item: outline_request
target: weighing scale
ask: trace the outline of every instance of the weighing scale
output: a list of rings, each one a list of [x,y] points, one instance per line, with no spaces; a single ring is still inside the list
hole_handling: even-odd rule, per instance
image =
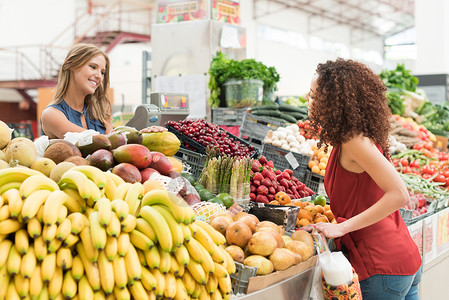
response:
[[[164,93],[156,92],[150,94],[150,104],[141,104],[136,108],[134,117],[125,125],[128,126],[133,127],[139,130],[150,126],[157,125],[164,126],[166,122],[172,120],[178,122],[185,119],[189,114],[189,99],[188,94],[174,93]]]

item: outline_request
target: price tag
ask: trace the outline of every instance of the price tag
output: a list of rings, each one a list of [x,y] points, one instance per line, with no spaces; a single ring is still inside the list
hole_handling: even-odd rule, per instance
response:
[[[299,168],[299,164],[298,162],[294,156],[292,152],[290,152],[286,154],[285,157],[288,162],[292,168],[293,170],[297,168],[298,166]]]

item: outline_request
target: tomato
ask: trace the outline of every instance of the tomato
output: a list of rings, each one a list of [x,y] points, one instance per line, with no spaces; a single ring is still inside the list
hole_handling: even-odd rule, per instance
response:
[[[422,172],[425,174],[434,175],[435,173],[435,167],[432,165],[426,165],[422,167]]]
[[[400,161],[400,162],[403,167],[408,166],[409,166],[409,162],[406,158],[402,158]]]
[[[443,170],[442,174],[447,178],[449,178],[449,170],[445,169],[447,170]]]
[[[413,147],[414,150],[419,150],[423,148],[423,144],[419,143],[417,145],[416,143]]]
[[[433,180],[433,181],[437,182],[441,182],[445,183],[446,181],[446,177],[443,176],[445,175],[440,174],[436,176]]]
[[[449,178],[446,178],[445,187],[449,187]]]
[[[304,124],[304,130],[309,130],[310,129],[310,125],[308,124]]]
[[[433,143],[431,142],[427,142],[424,144],[424,148],[430,150],[434,149],[433,148]]]
[[[424,173],[422,176],[424,179],[428,179],[432,177],[432,175]]]
[[[411,168],[408,166],[404,166],[402,169],[402,173],[406,174],[407,173],[412,173]]]
[[[441,152],[439,155],[438,159],[441,161],[445,161],[449,159],[449,155],[445,152]]]
[[[410,167],[415,168],[419,168],[420,166],[418,161],[414,160],[412,160],[409,164]]]
[[[301,128],[305,127],[304,126],[304,122],[300,122],[299,124],[298,122],[298,127]]]
[[[392,160],[394,166],[397,167],[399,166],[399,159],[396,158]]]

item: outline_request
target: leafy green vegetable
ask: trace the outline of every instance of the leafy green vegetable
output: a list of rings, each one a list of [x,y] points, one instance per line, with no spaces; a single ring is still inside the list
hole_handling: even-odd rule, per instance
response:
[[[389,89],[394,87],[410,91],[415,92],[419,81],[418,78],[410,74],[412,71],[405,69],[404,64],[398,64],[395,70],[384,70],[380,73],[380,77],[384,83]]]
[[[400,94],[395,92],[387,92],[386,96],[388,100],[388,104],[392,113],[392,114],[396,114],[401,116],[403,115],[405,111],[405,107],[403,101]]]

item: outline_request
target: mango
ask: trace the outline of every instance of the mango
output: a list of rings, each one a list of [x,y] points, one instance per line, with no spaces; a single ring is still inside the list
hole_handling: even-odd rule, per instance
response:
[[[140,169],[148,167],[151,161],[152,155],[150,151],[145,146],[137,144],[127,144],[119,147],[113,150],[112,151],[114,159],[118,163],[129,163],[135,166]]]
[[[98,168],[102,170],[102,171],[106,171],[113,167],[114,165],[114,158],[112,152],[108,150],[104,149],[100,149],[89,155],[87,159],[90,165]]]
[[[164,154],[157,152],[151,152],[152,156],[151,161],[149,165],[149,167],[154,169],[156,170],[162,175],[168,176],[173,169],[173,167],[169,160]]]
[[[137,168],[137,167],[129,163],[119,163],[119,164],[115,166],[112,170],[112,172],[120,177],[126,182],[133,183],[137,182],[141,182],[141,176],[140,172]]]
[[[120,146],[127,144],[127,140],[125,136],[125,134],[118,132],[112,132],[107,135],[107,136],[109,140],[111,143],[111,150],[118,148]]]
[[[98,134],[96,135],[92,135],[92,142],[88,144],[82,145],[81,146],[78,142],[76,145],[80,151],[83,157],[86,157],[96,151],[100,149],[104,149],[109,150],[111,149],[111,143],[106,135],[102,134]]]
[[[160,174],[157,170],[147,167],[149,168],[147,168],[140,170],[141,175],[142,179],[142,183],[148,180],[153,173],[157,173],[159,176]]]
[[[142,144],[143,136],[142,138],[142,133],[135,128],[127,126],[119,126],[115,128],[114,127],[113,132],[117,132],[122,133],[124,134],[127,140],[126,144]]]
[[[159,152],[167,156],[171,156],[175,155],[178,151],[180,147],[181,143],[177,136],[171,132],[164,132],[142,133],[143,138],[142,145],[146,146],[150,151],[155,152]]]

